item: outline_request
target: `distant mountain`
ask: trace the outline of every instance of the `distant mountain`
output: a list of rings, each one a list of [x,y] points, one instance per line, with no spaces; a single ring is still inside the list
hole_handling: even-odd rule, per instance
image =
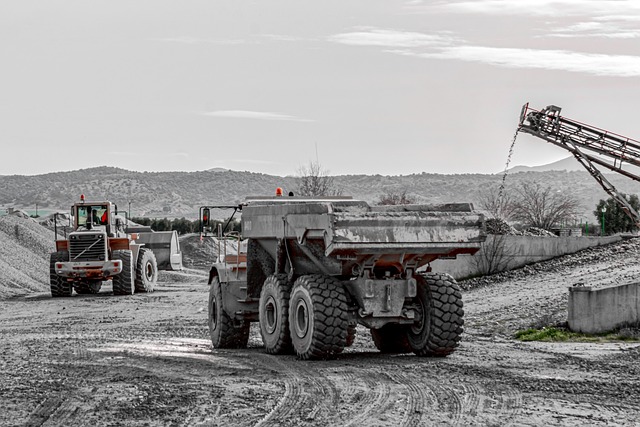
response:
[[[558,161],[543,165],[530,167],[528,166],[516,166],[508,170],[509,173],[530,172],[566,171],[583,171],[586,169],[572,156],[565,158]],[[640,168],[636,167],[632,165],[624,164],[623,169],[640,176]],[[597,165],[598,169],[605,174],[618,174],[604,167],[602,167]],[[609,158],[604,160],[609,161]]]
[[[559,171],[583,171],[584,167],[572,156],[548,164],[537,166],[516,166],[508,170],[509,173],[528,172],[536,172]]]
[[[87,200],[110,200],[118,204],[120,210],[128,210],[130,205],[132,216],[161,217],[183,217],[195,219],[201,205],[232,204],[240,203],[248,195],[273,195],[277,187],[281,187],[287,192],[296,190],[296,177],[281,177],[257,173],[232,171],[166,172],[134,172],[112,167],[94,168],[32,176],[13,175],[0,177],[0,209],[12,207],[32,213],[37,205],[40,212],[54,210],[68,211],[70,205],[84,194]],[[471,202],[478,206],[481,192],[488,188],[497,188],[502,181],[502,174],[467,174],[449,175],[423,173],[418,174],[395,176],[371,175],[343,175],[334,177],[335,183],[344,195],[374,203],[386,192],[406,192],[421,203]],[[583,213],[576,219],[592,221],[592,212],[599,199],[606,199],[607,195],[586,171],[551,171],[538,172],[529,170],[524,172],[509,172],[505,181],[507,191],[523,181],[536,181],[557,191],[573,195],[583,203]],[[618,174],[611,174],[607,177],[622,192],[636,194],[640,193],[640,185]]]

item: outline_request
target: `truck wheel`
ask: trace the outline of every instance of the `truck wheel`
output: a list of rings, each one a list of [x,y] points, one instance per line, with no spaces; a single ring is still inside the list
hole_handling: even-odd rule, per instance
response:
[[[75,284],[75,289],[78,294],[98,294],[102,286],[102,281],[82,281]]]
[[[454,352],[460,340],[463,329],[463,304],[460,289],[454,279],[449,274],[433,273],[427,273],[422,275],[416,275],[417,283],[417,294],[414,300],[417,304],[420,316],[420,320],[408,328],[407,337],[414,353],[420,356],[446,356]]]
[[[320,275],[306,275],[297,279],[293,287],[290,298],[289,325],[291,333],[292,343],[296,353],[300,359],[314,359],[327,358],[342,352],[347,342],[348,319],[347,314],[348,307],[346,294],[341,282],[332,277]]]
[[[135,292],[151,292],[154,290],[157,280],[158,273],[157,262],[155,255],[151,250],[144,248],[140,248],[136,265]]]
[[[113,250],[112,260],[122,260],[122,272],[119,274],[114,276],[112,282],[114,295],[130,295],[134,293],[134,282],[132,264],[132,252],[129,250]]]
[[[408,353],[412,352],[412,348],[408,340],[407,333],[407,326],[395,324],[385,324],[382,328],[370,330],[374,344],[379,351],[383,353],[396,354]]]
[[[218,276],[214,277],[210,286],[208,310],[208,322],[211,339],[214,348],[246,348],[248,343],[250,322],[242,321],[239,325],[235,325],[233,320],[224,309],[224,301],[222,295],[222,290]]]
[[[58,275],[55,270],[55,263],[60,262],[67,262],[69,259],[69,255],[67,251],[58,251],[50,255],[50,288],[52,297],[68,297],[72,296],[72,283],[67,281],[65,278]]]
[[[293,350],[288,322],[289,300],[291,288],[286,274],[270,275],[265,281],[261,292],[259,304],[259,322],[262,339],[267,353],[274,354],[291,354]]]

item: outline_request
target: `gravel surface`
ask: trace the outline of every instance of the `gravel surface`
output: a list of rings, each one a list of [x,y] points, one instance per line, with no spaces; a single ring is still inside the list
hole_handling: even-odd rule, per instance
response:
[[[264,353],[258,329],[253,325],[247,350],[212,350],[207,329],[207,271],[163,272],[156,292],[116,298],[107,284],[98,295],[52,299],[46,291],[0,300],[0,406],[0,425],[59,426],[75,425],[140,426],[188,425],[217,426],[315,426],[524,425],[637,425],[640,414],[638,399],[640,388],[640,343],[525,343],[512,340],[513,332],[533,324],[566,318],[567,285],[579,282],[594,286],[629,282],[640,274],[638,241],[627,241],[487,278],[464,282],[465,331],[460,349],[448,358],[421,358],[411,355],[388,356],[377,353],[367,330],[359,326],[356,343],[335,360],[303,362],[292,356],[274,356]]]

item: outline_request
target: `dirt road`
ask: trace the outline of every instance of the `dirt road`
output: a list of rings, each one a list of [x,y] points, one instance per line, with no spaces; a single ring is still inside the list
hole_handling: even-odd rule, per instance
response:
[[[41,293],[0,301],[0,425],[57,426],[77,425],[94,426],[111,425],[314,426],[525,425],[635,425],[640,418],[640,343],[577,344],[523,343],[511,339],[513,331],[543,320],[566,317],[566,285],[587,279],[603,283],[638,275],[637,252],[629,250],[587,263],[560,263],[550,271],[530,271],[464,292],[466,329],[460,350],[444,359],[380,355],[375,349],[367,330],[359,329],[355,344],[336,360],[303,362],[292,356],[270,356],[263,352],[258,331],[254,326],[247,350],[211,350],[206,323],[207,284],[204,273],[164,273],[156,293],[114,298],[108,285],[99,295],[57,299]]]

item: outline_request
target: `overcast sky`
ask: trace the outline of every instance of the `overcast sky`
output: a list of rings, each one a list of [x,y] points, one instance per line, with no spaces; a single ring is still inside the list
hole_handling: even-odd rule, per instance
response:
[[[105,165],[141,171],[202,170],[218,167],[280,175],[295,174],[299,166],[317,158],[331,174],[496,173],[503,169],[522,104],[528,101],[537,109],[552,103],[563,107],[563,115],[634,138],[640,138],[640,0],[572,0],[352,1],[130,0],[122,1],[0,0],[0,175],[35,174]],[[539,165],[567,157],[564,151],[527,135],[520,136],[511,165]]]

